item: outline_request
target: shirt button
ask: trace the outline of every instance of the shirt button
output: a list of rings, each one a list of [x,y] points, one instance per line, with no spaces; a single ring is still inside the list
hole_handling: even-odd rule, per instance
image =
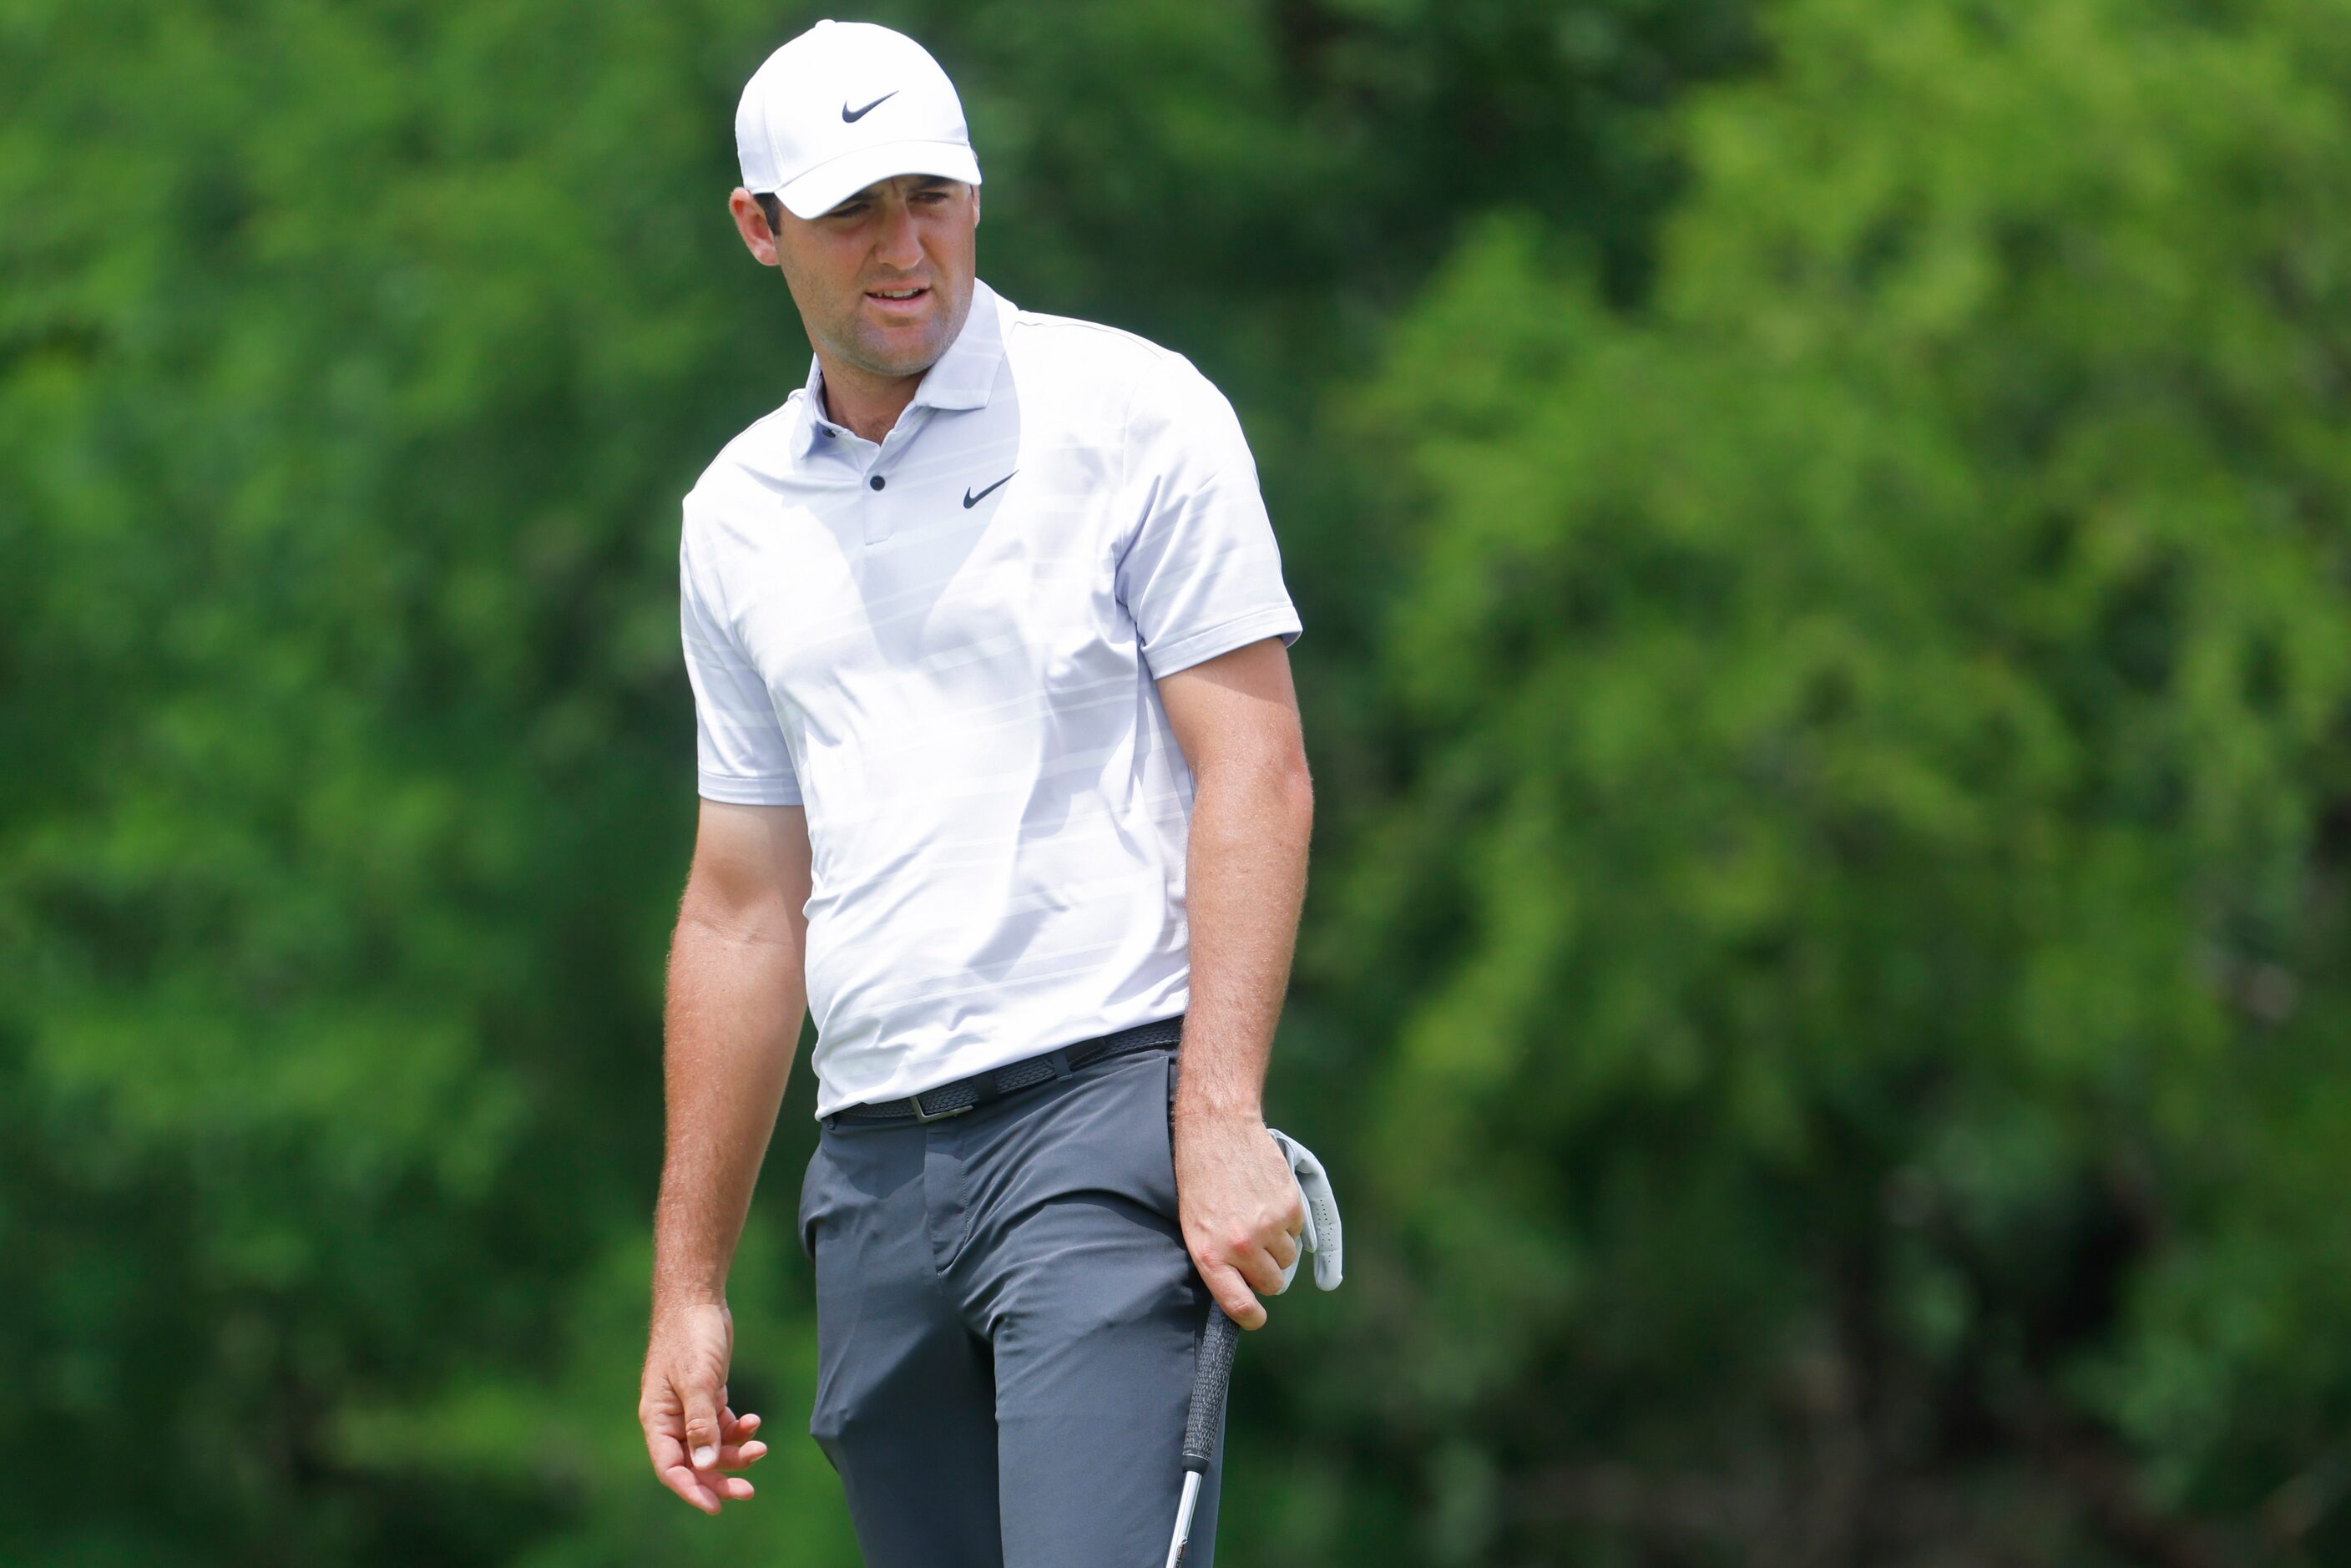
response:
[[[879,491],[884,488],[885,482],[883,477],[878,474],[869,478],[869,485],[872,489]]]

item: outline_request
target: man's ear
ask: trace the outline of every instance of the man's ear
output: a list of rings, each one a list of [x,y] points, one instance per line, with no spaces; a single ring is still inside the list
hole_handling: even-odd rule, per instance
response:
[[[778,267],[780,260],[777,238],[768,225],[765,212],[756,199],[744,188],[738,187],[729,195],[728,205],[730,214],[746,246],[763,266]]]
[[[980,220],[981,194],[981,187],[975,183],[970,186],[973,198],[975,228]]]

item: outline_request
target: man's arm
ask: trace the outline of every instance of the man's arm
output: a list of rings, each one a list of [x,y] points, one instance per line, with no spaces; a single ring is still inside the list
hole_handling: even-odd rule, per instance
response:
[[[1296,1260],[1303,1216],[1289,1166],[1262,1124],[1262,1093],[1271,1042],[1286,992],[1305,885],[1313,802],[1299,713],[1283,641],[1270,636],[1176,672],[1157,682],[1165,712],[1196,782],[1186,867],[1191,978],[1174,1128],[1177,1184],[1186,1243],[1212,1293],[1242,1328],[1259,1328],[1267,1317],[1254,1292],[1277,1293],[1282,1270]]]
[[[737,806],[705,800],[701,804],[695,847],[671,951],[665,1022],[666,1154],[655,1218],[653,1316],[639,1410],[654,1469],[664,1483],[706,1513],[753,1495],[750,1482],[721,1472],[743,1467],[767,1449],[748,1437],[758,1419],[726,1408],[726,1383],[733,1345],[725,1288],[799,1040],[806,1003],[803,958],[811,859],[804,806]]]

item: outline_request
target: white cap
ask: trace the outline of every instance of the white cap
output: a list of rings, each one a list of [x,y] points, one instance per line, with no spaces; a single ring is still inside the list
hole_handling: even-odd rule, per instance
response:
[[[813,219],[872,183],[905,173],[934,174],[977,184],[981,178],[958,98],[946,74],[928,52],[906,36],[877,25],[825,20],[776,49],[749,78],[737,109],[736,129],[744,187],[753,193],[771,192],[798,217]]]

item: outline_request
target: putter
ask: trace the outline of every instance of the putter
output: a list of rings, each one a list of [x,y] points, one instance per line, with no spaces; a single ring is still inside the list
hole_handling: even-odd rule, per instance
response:
[[[1211,1459],[1228,1391],[1231,1369],[1240,1331],[1218,1303],[1211,1302],[1197,1358],[1183,1446],[1186,1478],[1165,1568],[1176,1568],[1186,1551],[1199,1490]]]

